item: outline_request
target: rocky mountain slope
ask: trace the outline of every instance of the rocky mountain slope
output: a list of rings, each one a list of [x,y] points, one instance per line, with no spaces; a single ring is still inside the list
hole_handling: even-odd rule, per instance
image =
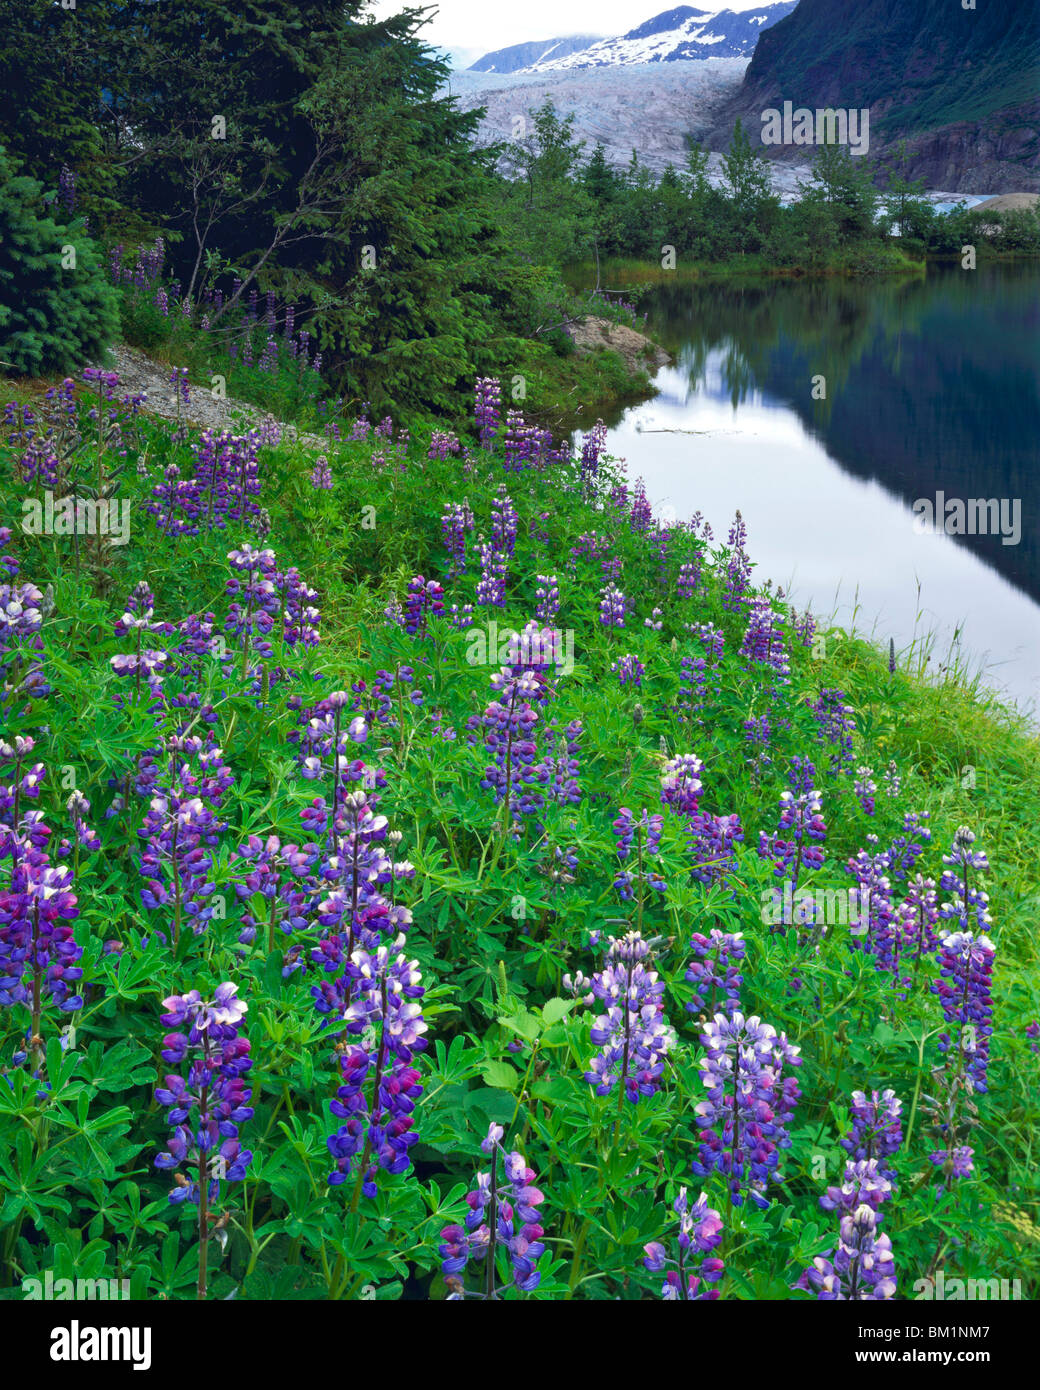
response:
[[[689,6],[679,6],[655,16],[621,36],[605,39],[569,53],[553,52],[533,62],[529,70],[538,72],[714,58],[750,57],[763,31],[794,10],[797,0],[780,0],[757,9],[740,12],[729,10],[711,11]]]
[[[602,141],[609,163],[626,166],[635,147],[640,161],[660,174],[668,164],[681,167],[686,157],[686,133],[701,141],[716,122],[718,109],[738,91],[746,66],[746,59],[729,58],[659,64],[512,74],[452,72],[446,86],[464,109],[487,108],[477,136],[485,144],[513,140],[515,117],[527,115],[549,97],[560,114],[575,113],[575,136],[587,141],[587,154]],[[773,165],[775,185],[782,196],[791,195],[808,173],[802,166]],[[720,154],[711,155],[709,178],[720,179]]]
[[[761,36],[739,92],[721,108],[709,142],[719,150],[728,144],[736,117],[742,117],[756,140],[762,129],[762,111],[788,100],[795,106],[870,109],[870,154],[890,161],[905,138],[909,172],[933,186],[967,193],[1040,189],[1040,25],[1036,0],[1008,0],[967,10],[949,0],[844,0],[802,0],[796,9]],[[812,152],[790,146],[766,145],[763,150],[776,159],[793,160]]]
[[[586,49],[599,40],[601,36],[584,34],[513,45],[485,54],[469,66],[468,71],[504,73],[511,73],[551,61],[565,58],[572,54]]]

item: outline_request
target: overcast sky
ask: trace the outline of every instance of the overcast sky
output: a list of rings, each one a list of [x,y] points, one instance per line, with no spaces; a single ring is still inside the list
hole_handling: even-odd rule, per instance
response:
[[[669,0],[525,0],[521,3],[511,3],[507,0],[441,0],[421,34],[432,45],[451,50],[472,52],[475,57],[513,44],[584,33],[612,36],[628,31],[652,17],[675,7]],[[722,9],[743,10],[758,8],[767,0],[691,0],[692,6],[714,13]],[[374,0],[370,11],[379,18],[407,7],[398,0]],[[423,0],[413,0],[413,7],[420,7]]]

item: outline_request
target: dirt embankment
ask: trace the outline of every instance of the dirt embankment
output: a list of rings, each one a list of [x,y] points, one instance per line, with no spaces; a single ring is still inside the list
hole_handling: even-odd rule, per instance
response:
[[[671,360],[667,352],[645,335],[627,326],[612,323],[608,320],[591,316],[571,327],[571,336],[579,353],[587,353],[603,348],[610,348],[621,356],[631,373],[650,372],[655,368],[668,364]]]
[[[1040,193],[1017,192],[996,196],[974,205],[973,211],[989,210],[996,211],[1009,211],[1035,208],[1040,201]]]
[[[317,435],[299,433],[294,425],[274,419],[271,414],[254,405],[229,397],[215,396],[211,390],[191,384],[188,404],[178,405],[170,377],[172,369],[155,361],[139,350],[120,344],[113,348],[115,369],[119,374],[119,394],[145,394],[146,400],[142,407],[143,412],[207,429],[240,432],[244,429],[277,424],[285,441],[294,440],[307,447],[322,449],[329,442]]]

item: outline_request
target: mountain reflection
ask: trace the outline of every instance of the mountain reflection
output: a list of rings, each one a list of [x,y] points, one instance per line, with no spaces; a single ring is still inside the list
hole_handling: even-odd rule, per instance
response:
[[[1034,600],[1040,600],[1040,542],[1038,538],[1040,406],[1037,371],[1040,354],[1040,271],[1035,266],[1006,264],[965,271],[955,265],[929,268],[925,278],[853,281],[833,279],[657,286],[643,301],[651,331],[671,353],[691,392],[729,400],[736,410],[752,394],[792,409],[840,467],[853,476],[874,481],[910,506],[917,498],[1021,498],[1022,534],[1018,545],[1004,545],[999,535],[954,537]],[[826,400],[812,400],[812,378],[822,375],[826,381]]]

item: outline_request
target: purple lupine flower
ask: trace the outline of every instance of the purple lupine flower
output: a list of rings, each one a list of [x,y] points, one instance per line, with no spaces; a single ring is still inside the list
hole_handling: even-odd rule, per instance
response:
[[[922,823],[929,818],[929,812],[905,812],[901,835],[894,838],[891,845],[885,852],[887,863],[887,870],[894,878],[901,880],[905,879],[932,839],[932,831]]]
[[[771,765],[772,759],[768,752],[772,737],[772,728],[768,715],[764,713],[760,716],[748,718],[743,724],[745,739],[749,744],[762,750],[755,758],[747,760],[757,775],[763,769]]]
[[[493,546],[482,541],[476,547],[481,566],[481,575],[476,588],[476,601],[479,606],[505,607],[505,590],[508,577],[508,559]]]
[[[77,847],[81,847],[93,854],[101,848],[101,842],[87,820],[91,807],[88,798],[79,790],[73,790],[65,805],[71,819]]]
[[[67,214],[71,216],[74,210],[76,197],[76,181],[74,173],[68,166],[63,164],[60,172],[58,189],[60,198],[65,207]]]
[[[310,482],[312,487],[317,490],[331,490],[333,486],[333,478],[328,459],[325,454],[320,454],[316,459],[310,474]]]
[[[959,930],[967,931],[973,929],[985,933],[989,928],[988,894],[974,886],[971,880],[972,872],[984,872],[990,869],[986,853],[971,849],[976,837],[969,827],[961,826],[955,832],[950,853],[943,856],[944,867],[939,886],[943,892],[955,895],[955,901],[943,903],[940,909],[940,917],[956,922]]]
[[[252,944],[261,928],[266,927],[268,952],[274,952],[277,932],[290,934],[309,925],[318,888],[311,875],[301,869],[296,845],[283,846],[277,836],[260,837],[250,834],[231,858],[242,862],[242,878],[234,884],[236,895],[246,906],[238,939],[241,944]],[[264,917],[254,916],[255,899],[264,900]]]
[[[194,461],[192,477],[181,479],[178,465],[170,464],[164,472],[165,481],[154,488],[152,494],[156,500],[148,506],[164,535],[198,534],[202,529],[224,529],[230,522],[258,516],[260,506],[253,500],[261,490],[258,450],[265,441],[262,431],[254,429],[241,436],[206,429],[192,446]]]
[[[624,593],[611,582],[601,591],[600,604],[600,624],[609,628],[624,628],[627,609],[627,602]]]
[[[659,893],[667,891],[665,881],[648,861],[658,856],[664,817],[660,814],[649,815],[644,808],[638,821],[628,807],[621,807],[613,825],[617,846],[617,856],[623,865],[629,857],[635,844],[636,869],[634,873],[626,869],[620,870],[613,881],[623,901],[630,901],[637,895],[634,888],[638,887],[641,903],[644,885]]]
[[[940,974],[932,988],[939,997],[944,1017],[950,1031],[941,1034],[938,1041],[939,1050],[944,1053],[954,1047],[958,1061],[957,1070],[967,1081],[971,1091],[986,1093],[993,1009],[991,986],[995,948],[989,937],[968,932],[954,932],[944,938],[939,951]],[[950,1036],[956,1030],[956,1040]]]
[[[453,628],[459,631],[466,631],[473,625],[474,609],[472,604],[458,605],[453,603],[447,611],[450,624]]]
[[[428,460],[446,461],[449,456],[460,454],[461,445],[457,436],[452,431],[433,431],[427,453]]]
[[[847,1159],[841,1185],[829,1186],[820,1200],[820,1206],[827,1211],[853,1212],[865,1203],[876,1212],[881,1204],[892,1196],[893,1186],[889,1176],[881,1167],[877,1157]]]
[[[484,745],[492,760],[485,768],[481,788],[493,791],[495,801],[504,807],[507,816],[517,812],[528,814],[542,808],[545,799],[536,787],[547,775],[537,761],[537,745],[533,734],[540,717],[533,706],[542,698],[545,687],[544,677],[539,671],[521,667],[518,673],[504,666],[490,681],[498,697],[487,705],[482,716],[469,721],[470,730],[482,729]]]
[[[939,1150],[929,1155],[929,1161],[934,1165],[942,1169],[946,1179],[970,1177],[974,1170],[974,1150],[969,1146],[958,1146],[948,1150]]]
[[[42,680],[42,669],[37,656],[43,651],[40,633],[43,624],[46,601],[44,593],[33,583],[15,583],[19,565],[12,555],[4,554],[0,556],[0,596],[0,712],[14,704],[15,698],[45,695],[49,689]],[[11,529],[3,526],[0,530],[0,552],[10,542]]]
[[[791,764],[788,776],[789,785],[794,795],[797,796],[810,793],[815,790],[815,767],[811,761],[795,755],[791,759]]]
[[[39,799],[46,771],[43,762],[32,760],[36,744],[31,735],[15,735],[10,743],[0,741],[0,859],[11,857],[13,867],[17,864],[24,841],[29,838],[24,806],[27,801]],[[42,849],[50,835],[49,829],[37,847]]]
[[[762,595],[750,599],[748,623],[739,653],[748,662],[757,662],[770,667],[782,683],[787,683],[790,672],[789,660],[784,643],[782,625],[784,620],[782,614],[775,612],[768,596]]]
[[[48,998],[60,1012],[73,1012],[83,1007],[83,996],[76,991],[83,972],[79,964],[83,949],[74,942],[72,920],[79,914],[71,870],[66,866],[52,867],[41,849],[33,843],[36,825],[31,820],[26,837],[17,843],[10,888],[0,891],[0,1007],[25,1007],[29,1016],[30,1053],[34,1073],[42,1066],[44,1055],[42,1025],[44,1003]]]
[[[792,631],[804,647],[812,647],[817,627],[817,621],[809,609],[800,615],[792,609],[791,614]]]
[[[689,853],[692,859],[691,877],[706,885],[723,884],[736,867],[734,844],[745,839],[739,816],[735,814],[719,816],[708,812],[699,812],[691,818],[688,828],[690,832]]]
[[[933,955],[937,951],[939,943],[936,929],[939,919],[939,903],[934,880],[925,878],[919,874],[908,884],[905,897],[896,909],[897,927],[901,938],[900,947],[900,957],[904,962],[909,958],[913,963],[916,970],[922,958]]]
[[[277,340],[273,333],[268,333],[263,352],[257,365],[259,372],[272,373],[277,369],[279,352]]]
[[[874,956],[876,968],[880,971],[891,972],[897,981],[902,944],[902,933],[899,926],[891,881],[888,875],[889,860],[886,853],[872,855],[860,850],[856,857],[847,861],[846,870],[856,879],[857,888],[850,900],[849,919],[856,922],[849,932],[855,938],[851,943],[854,949],[863,949]]]
[[[591,1028],[590,1041],[601,1050],[594,1056],[583,1078],[603,1097],[619,1086],[619,1105],[624,1097],[634,1104],[657,1091],[664,1068],[664,1057],[675,1042],[675,1031],[664,1021],[663,986],[656,972],[646,968],[652,945],[637,931],[631,931],[621,938],[611,937],[605,965],[590,981],[591,992],[606,1006]]]
[[[237,998],[238,985],[228,982],[218,985],[211,1000],[203,1000],[198,990],[165,999],[162,1023],[182,1030],[169,1033],[163,1038],[162,1058],[173,1065],[189,1061],[187,1079],[176,1073],[167,1074],[155,1092],[156,1100],[167,1109],[166,1121],[174,1127],[167,1149],[155,1156],[155,1167],[174,1173],[175,1185],[168,1197],[171,1203],[189,1202],[199,1206],[201,1214],[220,1197],[221,1183],[243,1180],[253,1153],[240,1147],[239,1126],[252,1117],[251,1090],[243,1081],[251,1066],[249,1040],[238,1034],[248,1006]],[[188,1176],[178,1170],[185,1165]]]
[[[694,1106],[695,1120],[701,1131],[699,1158],[690,1166],[698,1177],[717,1171],[726,1178],[732,1204],[740,1207],[747,1196],[761,1208],[768,1207],[767,1183],[781,1181],[778,1169],[780,1150],[790,1146],[788,1127],[800,1093],[796,1078],[783,1072],[801,1064],[800,1049],[757,1016],[746,1018],[736,1009],[730,1018],[720,1012],[704,1028],[701,1039],[707,1054],[699,1065],[708,1098]]]
[[[716,1283],[724,1274],[724,1262],[717,1257],[705,1258],[721,1241],[723,1232],[720,1214],[709,1206],[703,1192],[694,1204],[689,1205],[686,1187],[681,1187],[672,1208],[679,1217],[678,1254],[674,1260],[669,1257],[666,1246],[660,1242],[651,1242],[645,1246],[644,1266],[652,1273],[658,1273],[670,1266],[664,1280],[661,1295],[665,1301],[687,1301],[714,1300],[719,1297],[718,1289],[700,1288],[701,1284]],[[700,1256],[691,1270],[690,1263],[696,1256]]]
[[[490,1170],[478,1174],[475,1188],[465,1197],[469,1210],[464,1227],[453,1225],[442,1229],[439,1251],[442,1257],[442,1271],[450,1289],[449,1300],[459,1301],[467,1297],[495,1301],[501,1299],[506,1259],[512,1274],[512,1288],[521,1294],[534,1291],[542,1278],[535,1264],[545,1250],[538,1209],[545,1196],[535,1185],[536,1175],[519,1152],[507,1152],[502,1144],[503,1126],[492,1123],[480,1148],[491,1157]],[[483,1261],[483,1289],[467,1291],[460,1276],[470,1260]]]
[[[609,497],[610,506],[616,514],[618,522],[624,521],[629,509],[629,495],[627,485],[620,483],[610,490]]]
[[[645,669],[643,663],[635,656],[626,654],[611,664],[611,671],[616,674],[620,685],[631,684],[637,688],[641,687]]]
[[[785,907],[798,891],[803,867],[812,870],[819,869],[824,861],[824,851],[820,843],[827,838],[827,828],[822,815],[822,798],[819,792],[811,790],[796,797],[786,788],[780,795],[779,832],[789,832],[789,838],[782,838],[781,833],[760,832],[758,851],[760,857],[772,861],[774,878],[790,882],[790,900],[778,889],[773,890],[774,907]],[[810,926],[815,916],[812,905],[799,898],[796,905],[799,925]],[[782,910],[773,920],[791,926],[785,919],[786,913]]]
[[[535,619],[539,622],[545,624],[552,624],[559,612],[560,604],[558,581],[556,574],[546,575],[538,574],[537,579]]]
[[[815,1293],[818,1300],[833,1301],[881,1301],[894,1298],[896,1290],[895,1268],[890,1241],[887,1235],[877,1235],[878,1214],[867,1202],[842,1215],[838,1248],[828,1256],[817,1256],[794,1286]]]
[[[491,532],[491,543],[496,552],[505,556],[510,556],[514,553],[517,536],[518,515],[506,490],[506,486],[501,484],[491,502],[492,523]]]
[[[681,660],[675,708],[678,722],[683,723],[690,722],[701,723],[701,715],[707,699],[707,662],[704,658],[684,656]]]
[[[832,775],[851,771],[852,761],[852,738],[855,728],[852,708],[846,704],[844,692],[839,689],[823,689],[815,702],[808,702],[818,726],[818,742],[831,746],[830,771]]]
[[[426,636],[430,618],[442,614],[444,610],[443,599],[443,589],[439,582],[432,579],[428,581],[421,575],[417,575],[409,581],[403,608],[404,628],[409,635],[422,637]]]
[[[474,419],[479,431],[479,442],[481,449],[488,451],[493,447],[500,421],[500,381],[496,378],[478,378],[475,385]]]
[[[693,957],[684,975],[685,980],[696,988],[697,997],[687,1004],[687,1010],[695,1015],[713,1018],[718,1011],[733,1013],[739,1005],[739,997],[743,979],[741,964],[745,957],[746,948],[742,933],[732,933],[713,928],[707,936],[700,933],[693,933],[690,944]]]
[[[342,1082],[329,1108],[346,1122],[326,1141],[337,1165],[328,1182],[334,1186],[345,1182],[356,1166],[360,1191],[367,1197],[375,1197],[377,1167],[392,1175],[406,1172],[411,1164],[409,1150],[419,1138],[412,1128],[415,1102],[422,1091],[414,1056],[426,1046],[424,1035],[428,1028],[419,1002],[424,992],[417,960],[408,960],[401,949],[406,941],[402,934],[391,946],[381,945],[375,951],[355,948],[345,972],[354,982],[350,1001],[341,1016],[349,1036],[359,1041],[341,1044],[339,1060]]]
[[[540,794],[546,804],[567,805],[579,805],[581,800],[581,792],[577,779],[580,768],[580,740],[584,730],[580,721],[571,721],[561,730],[550,724],[544,729],[543,748],[538,770]]]
[[[526,422],[521,412],[512,409],[507,412],[503,437],[504,467],[506,472],[521,472],[525,464],[533,459],[537,453],[539,441],[537,437],[540,433],[537,427]]]
[[[172,920],[172,941],[176,948],[183,925],[190,924],[195,935],[202,933],[214,917],[215,905],[209,901],[216,887],[209,875],[214,862],[206,847],[215,845],[224,825],[216,820],[211,810],[197,797],[182,798],[176,794],[152,796],[149,811],[138,833],[144,843],[140,861],[140,872],[145,878],[145,886],[140,890],[142,904],[146,909],[161,911]]]
[[[699,557],[693,561],[682,564],[679,569],[677,581],[677,597],[681,600],[693,597],[699,584],[701,573],[701,563]]]
[[[179,405],[188,406],[190,402],[190,391],[187,367],[174,367],[169,378],[169,382],[173,389],[173,399]]]
[[[580,455],[579,470],[583,495],[587,492],[589,485],[598,477],[600,460],[605,446],[607,429],[602,419],[598,419],[592,429],[585,434]]]
[[[730,552],[726,567],[726,579],[722,600],[724,607],[731,612],[739,613],[750,581],[751,563],[745,549],[746,541],[746,527],[738,509],[728,536],[727,543]]]
[[[443,541],[451,557],[448,574],[449,581],[466,573],[466,534],[473,530],[474,522],[473,514],[466,499],[461,503],[447,503],[441,518],[441,529]]]
[[[713,659],[716,664],[723,654],[725,643],[725,637],[723,632],[710,623],[705,624],[693,624],[689,630],[701,642],[707,656]]]
[[[644,533],[648,531],[653,523],[653,512],[647,497],[642,479],[638,479],[635,485],[630,516],[630,527],[633,532]]]
[[[703,763],[695,754],[689,753],[678,755],[665,763],[661,773],[661,802],[671,808],[676,815],[682,818],[694,815],[698,812],[703,786],[700,776],[703,770]]]
[[[867,815],[875,815],[875,799],[877,791],[877,785],[873,778],[873,772],[871,768],[866,766],[860,766],[856,771],[856,778],[854,784],[854,794],[859,801],[862,808]]]
[[[876,1160],[881,1174],[892,1179],[892,1170],[884,1166],[886,1160],[898,1151],[903,1141],[901,1118],[902,1104],[891,1088],[881,1092],[871,1091],[869,1096],[862,1091],[853,1091],[851,1098],[851,1128],[848,1134],[840,1140],[841,1146],[854,1160]]]

